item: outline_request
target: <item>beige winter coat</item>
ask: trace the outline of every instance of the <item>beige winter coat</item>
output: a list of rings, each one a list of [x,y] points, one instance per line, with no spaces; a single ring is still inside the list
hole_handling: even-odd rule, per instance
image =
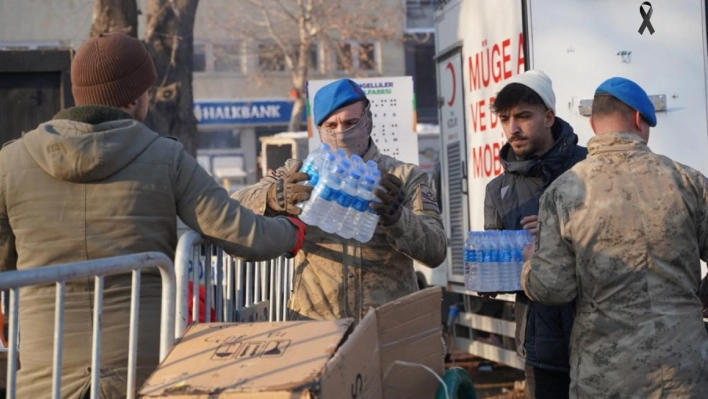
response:
[[[345,239],[335,234],[329,234],[316,227],[309,227],[305,243],[295,261],[294,291],[289,304],[291,319],[334,319],[350,317],[360,320],[369,308],[378,306],[418,290],[413,265],[413,259],[434,268],[445,260],[447,244],[439,210],[426,173],[418,167],[379,153],[374,143],[362,159],[375,161],[382,173],[392,173],[402,180],[405,193],[404,208],[400,220],[393,225],[385,227],[379,224],[373,237],[369,242],[363,244],[353,239]],[[245,205],[260,214],[270,212],[266,205],[267,190],[275,181],[274,176],[268,176],[255,185],[242,189],[233,195]],[[276,175],[290,168],[286,167],[275,171]]]
[[[598,136],[589,141],[589,157],[557,179],[540,198],[540,239],[536,255],[523,266],[522,283],[525,292],[532,300],[549,304],[560,304],[576,299],[577,313],[571,336],[571,398],[590,399],[606,398],[637,399],[691,399],[708,398],[708,336],[701,317],[702,307],[698,295],[701,273],[700,260],[708,260],[708,180],[697,171],[651,152],[644,141],[636,134],[619,132]]]
[[[23,270],[55,264],[81,261],[148,251],[160,251],[173,258],[177,240],[177,214],[190,227],[210,238],[233,255],[252,260],[273,258],[291,250],[296,240],[295,230],[286,219],[257,216],[234,201],[183,149],[179,142],[160,136],[119,110],[103,107],[78,107],[62,113],[0,150],[0,270]],[[51,386],[54,310],[54,287],[22,288],[20,298],[21,370],[18,375],[18,398],[46,398],[51,394]],[[68,283],[65,316],[62,398],[82,398],[90,383],[93,279]],[[102,398],[125,398],[130,292],[130,276],[106,277],[102,327]],[[154,272],[143,276],[140,325],[138,388],[158,363],[160,280]]]

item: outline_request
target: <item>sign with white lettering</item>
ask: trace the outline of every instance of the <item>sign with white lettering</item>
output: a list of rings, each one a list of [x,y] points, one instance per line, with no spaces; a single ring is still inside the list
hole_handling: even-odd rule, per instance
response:
[[[372,138],[380,151],[385,154],[407,163],[419,164],[418,143],[418,138],[416,134],[416,119],[414,93],[412,76],[402,77],[364,78],[353,78],[362,88],[371,103],[372,121]],[[307,87],[309,104],[313,104],[315,92],[320,88],[335,80],[314,80],[308,82]],[[309,146],[310,150],[320,145],[319,136],[311,118],[308,121],[308,130],[310,134]]]
[[[233,100],[216,100],[212,101],[208,100],[199,101],[194,101],[194,113],[199,125],[288,125],[293,107],[293,100],[255,100],[251,101]],[[303,115],[303,123],[305,120],[306,115]]]

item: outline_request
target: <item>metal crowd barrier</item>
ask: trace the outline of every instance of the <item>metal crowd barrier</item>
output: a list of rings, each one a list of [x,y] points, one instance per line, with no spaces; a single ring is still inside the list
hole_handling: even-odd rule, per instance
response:
[[[52,387],[52,398],[60,398],[63,345],[64,305],[67,281],[87,277],[95,277],[95,291],[93,320],[100,321],[103,304],[104,276],[132,272],[132,280],[127,391],[127,398],[134,398],[137,360],[138,315],[140,296],[141,270],[148,268],[157,267],[160,271],[162,283],[160,362],[164,359],[174,343],[175,276],[172,261],[165,254],[157,252],[147,252],[139,254],[100,259],[68,264],[50,266],[28,270],[3,272],[0,281],[0,291],[9,291],[9,330],[8,345],[7,398],[16,398],[16,378],[18,354],[18,344],[19,289],[23,287],[56,283],[56,299]],[[96,322],[93,327],[93,338],[91,373],[91,387],[99,387],[101,350],[101,322]],[[91,389],[91,399],[99,399],[100,389]]]
[[[175,338],[180,338],[188,326],[188,285],[191,280],[193,285],[192,302],[192,313],[195,322],[199,322],[199,285],[205,285],[205,322],[285,321],[287,317],[287,305],[292,287],[294,260],[283,257],[261,262],[247,262],[235,259],[194,231],[188,231],[181,235],[178,243],[175,261],[176,284],[178,299],[176,313]],[[215,310],[216,320],[211,320],[211,308]]]

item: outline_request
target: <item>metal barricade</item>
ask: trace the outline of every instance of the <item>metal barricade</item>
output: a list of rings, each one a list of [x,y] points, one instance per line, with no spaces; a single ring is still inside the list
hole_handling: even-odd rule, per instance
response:
[[[283,257],[261,262],[247,262],[233,259],[220,248],[211,243],[195,231],[188,231],[181,236],[178,243],[175,261],[177,300],[175,338],[180,338],[188,326],[188,287],[190,280],[193,284],[192,301],[192,313],[195,322],[199,322],[199,287],[202,283],[205,288],[205,322],[210,322],[212,305],[215,310],[217,322],[262,321],[285,321],[287,316],[287,304],[292,286],[293,260]],[[250,318],[244,317],[248,313],[252,313]],[[262,312],[267,312],[267,317]]]
[[[52,398],[60,398],[61,369],[63,349],[64,305],[67,281],[89,277],[95,277],[95,291],[93,320],[100,321],[103,304],[104,276],[132,272],[132,280],[127,389],[127,398],[134,398],[136,393],[137,341],[141,273],[143,269],[157,267],[160,271],[162,283],[160,342],[160,361],[162,361],[174,344],[175,277],[172,261],[164,254],[157,251],[60,265],[55,265],[28,270],[1,272],[0,291],[8,290],[9,296],[9,326],[8,349],[7,398],[16,398],[16,378],[18,354],[19,306],[19,289],[23,287],[56,283],[56,299],[52,387]],[[100,390],[94,388],[99,386],[101,350],[101,322],[96,322],[93,326],[93,339],[91,370],[91,399],[99,398]]]

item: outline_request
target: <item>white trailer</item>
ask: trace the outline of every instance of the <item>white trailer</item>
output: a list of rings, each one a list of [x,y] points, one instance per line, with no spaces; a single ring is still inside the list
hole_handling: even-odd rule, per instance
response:
[[[638,32],[646,19],[639,10],[643,1],[585,0],[453,0],[442,3],[436,15],[436,51],[441,133],[442,190],[446,232],[450,242],[447,267],[447,289],[461,295],[466,306],[457,324],[464,327],[513,338],[514,322],[474,313],[483,307],[480,298],[463,288],[463,248],[466,231],[483,229],[483,204],[486,184],[503,171],[497,154],[505,141],[501,127],[489,107],[504,80],[528,69],[542,69],[552,79],[556,97],[557,115],[571,123],[584,146],[592,136],[588,118],[595,87],[611,76],[623,76],[638,82],[651,96],[657,110],[658,125],[652,130],[649,146],[652,150],[695,168],[708,175],[708,116],[706,96],[706,2],[702,0],[656,0],[651,2],[651,16],[647,19],[655,33],[646,28]],[[501,347],[476,341],[473,332],[469,337],[457,338],[456,346],[482,357],[521,368],[512,346]],[[513,302],[513,296],[503,295],[498,300]],[[644,14],[650,12],[645,4]]]

